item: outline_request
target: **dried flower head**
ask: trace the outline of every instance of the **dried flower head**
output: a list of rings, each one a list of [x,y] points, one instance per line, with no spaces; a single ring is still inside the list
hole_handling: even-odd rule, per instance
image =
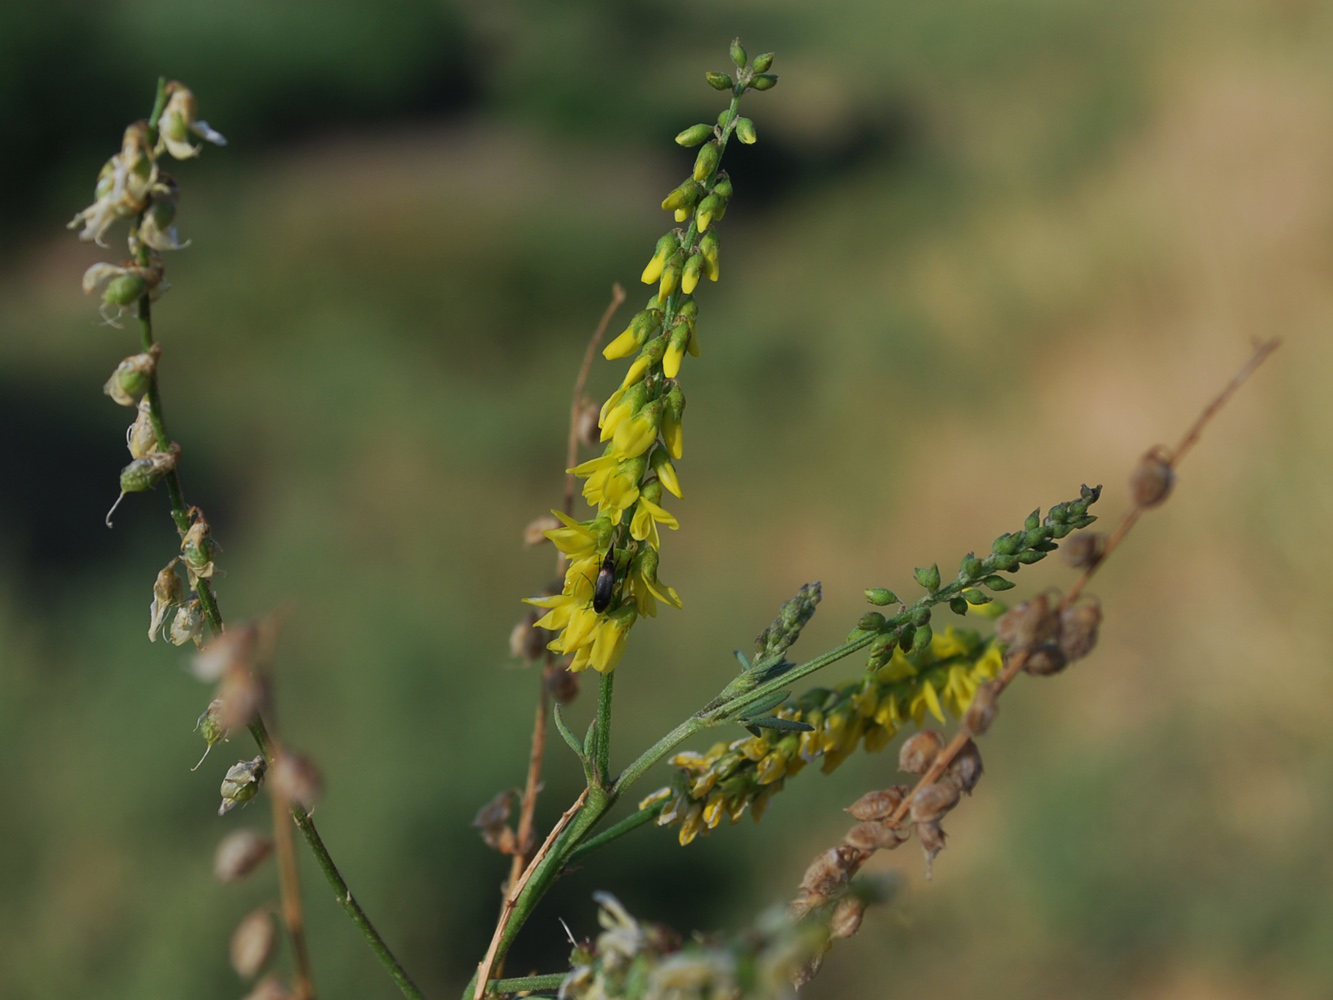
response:
[[[1072,605],[1064,610],[1061,615],[1060,649],[1070,661],[1086,657],[1096,645],[1102,616],[1099,602],[1094,599],[1088,599]]]
[[[262,970],[272,956],[276,940],[276,929],[269,904],[265,904],[249,913],[238,923],[230,939],[229,956],[233,968],[241,979],[252,979]]]
[[[1147,452],[1140,460],[1129,480],[1129,490],[1132,501],[1139,507],[1152,507],[1164,501],[1168,496],[1175,482],[1175,473],[1172,467],[1170,453],[1165,447],[1159,445]]]
[[[1068,663],[1068,659],[1057,642],[1045,642],[1031,651],[1023,665],[1024,671],[1033,676],[1051,676],[1064,670]]]
[[[274,790],[284,798],[308,811],[318,802],[323,792],[323,778],[317,767],[304,755],[284,748],[270,771],[269,778]]]
[[[155,580],[153,588],[153,598],[150,604],[150,623],[148,634],[150,641],[155,641],[159,633],[163,632],[168,614],[172,609],[180,605],[184,592],[183,584],[175,569],[176,561],[174,558],[160,571]]]
[[[523,540],[525,545],[530,547],[542,544],[550,540],[546,533],[560,529],[562,524],[553,514],[548,514],[537,517],[525,526],[523,534]]]
[[[154,373],[160,350],[155,344],[153,350],[128,357],[121,361],[103,387],[103,392],[120,405],[130,407],[137,406],[137,397],[143,396],[147,391]]]
[[[939,732],[932,730],[923,730],[905,741],[900,750],[899,759],[899,767],[901,771],[911,774],[921,774],[928,770],[943,746],[943,740]]]
[[[192,135],[219,146],[226,146],[226,139],[198,117],[196,98],[190,90],[178,81],[171,81],[167,86],[168,101],[159,121],[159,133],[158,152],[165,148],[176,159],[188,159],[198,155],[202,147],[191,142]]]
[[[236,805],[245,803],[251,800],[257,795],[267,769],[267,764],[263,756],[257,756],[251,760],[239,762],[229,768],[221,784],[220,792],[222,799],[218,813],[221,816],[232,810]]]

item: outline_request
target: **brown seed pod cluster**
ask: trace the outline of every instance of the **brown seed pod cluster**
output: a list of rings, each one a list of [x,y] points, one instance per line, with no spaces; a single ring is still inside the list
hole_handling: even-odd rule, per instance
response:
[[[1101,618],[1100,604],[1092,597],[1065,607],[1057,593],[1040,595],[1011,609],[997,621],[996,636],[1007,645],[1007,655],[1025,654],[1023,669],[1032,676],[1049,676],[1060,672],[1071,662],[1089,654],[1096,644]]]

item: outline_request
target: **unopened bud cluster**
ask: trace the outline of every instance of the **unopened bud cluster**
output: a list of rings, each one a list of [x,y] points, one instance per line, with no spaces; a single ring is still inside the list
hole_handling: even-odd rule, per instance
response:
[[[915,581],[928,593],[908,608],[894,592],[881,587],[866,590],[867,601],[878,607],[897,605],[903,609],[890,618],[878,611],[867,612],[858,623],[857,632],[873,634],[867,668],[874,671],[889,662],[897,649],[919,651],[930,647],[933,639],[932,607],[945,602],[955,614],[963,615],[992,603],[993,598],[981,588],[1000,593],[1016,585],[1002,574],[1017,572],[1022,566],[1036,563],[1058,548],[1057,541],[1097,520],[1087,510],[1100,497],[1101,487],[1082,486],[1080,499],[1052,506],[1044,519],[1036,509],[1028,516],[1021,530],[996,537],[990,554],[980,559],[972,552],[963,557],[955,579],[944,584],[938,565],[915,570]]]
[[[943,721],[946,713],[961,718],[984,682],[996,676],[1003,665],[998,647],[971,631],[950,627],[933,636],[930,647],[916,652],[895,651],[886,664],[858,679],[830,688],[817,688],[784,703],[773,712],[776,718],[804,724],[806,732],[760,729],[760,735],[717,744],[705,753],[683,752],[670,759],[680,769],[671,784],[642,800],[640,809],[665,801],[657,821],[662,826],[679,826],[679,843],[688,844],[700,833],[715,829],[725,818],[734,823],[749,809],[756,822],[785,781],[818,759],[823,773],[830,773],[860,746],[869,752],[882,751],[909,720],[921,726],[928,715]]]
[[[685,397],[678,378],[685,355],[699,356],[696,290],[702,278],[718,281],[720,245],[716,224],[723,219],[732,194],[731,180],[718,166],[731,134],[754,141],[753,124],[738,116],[739,99],[747,89],[767,89],[777,79],[747,63],[738,66],[735,79],[725,74],[710,75],[709,84],[733,91],[733,100],[714,125],[700,123],[677,136],[678,144],[699,148],[691,174],[664,198],[661,206],[686,226],[662,236],[641,276],[645,284],[657,284],[657,291],[602,353],[609,360],[634,358],[621,383],[597,412],[598,443],[605,443],[604,453],[569,470],[584,481],[583,495],[597,516],[582,522],[555,511],[563,526],[543,532],[570,559],[561,594],[527,599],[548,611],[537,626],[558,633],[548,648],[571,657],[569,669],[575,672],[591,667],[603,673],[612,671],[624,653],[629,631],[640,616],[656,616],[659,602],[680,608],[680,595],[658,578],[660,526],[678,529],[678,519],[662,506],[665,493],[683,497],[674,463],[682,457]],[[771,55],[755,58],[767,67]],[[590,415],[586,435],[593,436]]]

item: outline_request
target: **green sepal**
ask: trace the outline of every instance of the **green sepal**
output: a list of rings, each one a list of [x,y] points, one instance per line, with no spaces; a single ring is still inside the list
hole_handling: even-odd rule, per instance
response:
[[[732,651],[740,665],[742,672],[750,670],[752,665],[743,652],[737,649]]]

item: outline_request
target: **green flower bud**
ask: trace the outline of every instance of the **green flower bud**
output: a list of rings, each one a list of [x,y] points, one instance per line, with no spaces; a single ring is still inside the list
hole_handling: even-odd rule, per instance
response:
[[[222,799],[218,815],[224,815],[239,804],[243,804],[251,800],[257,795],[267,767],[265,759],[261,756],[257,756],[251,760],[240,762],[229,768],[221,784],[220,792]]]
[[[993,552],[999,555],[1012,555],[1018,552],[1021,545],[1021,537],[1009,534],[1005,534],[998,537],[993,544]]]
[[[658,302],[665,303],[668,298],[679,286],[685,261],[684,252],[679,250],[668,259],[662,274],[659,285]]]
[[[909,649],[915,648],[913,645],[915,638],[916,628],[913,624],[908,624],[903,626],[898,635],[898,646]]]
[[[1038,550],[1028,549],[1018,553],[1016,557],[1019,563],[1026,565],[1034,564],[1047,556],[1045,552]]]
[[[744,68],[748,60],[747,54],[740,42],[739,38],[734,38],[730,44],[729,54],[734,64],[739,68]]]
[[[701,123],[690,127],[679,133],[675,138],[675,142],[684,147],[691,148],[699,145],[714,135],[714,127],[705,123]]]
[[[147,282],[141,275],[133,273],[124,273],[116,276],[108,282],[103,294],[103,302],[108,305],[127,306],[138,300],[147,291]]]
[[[758,73],[751,80],[750,85],[754,90],[763,91],[770,89],[776,85],[778,79],[777,75],[766,73]]]
[[[662,209],[672,211],[693,206],[699,199],[703,190],[695,180],[691,179],[684,182],[668,194],[661,204]]]
[[[712,189],[712,193],[721,199],[724,206],[729,201],[733,194],[733,187],[729,177],[725,172],[720,172],[717,176],[717,180]],[[718,217],[720,220],[721,216],[719,213]]]
[[[1027,517],[1025,521],[1024,529],[1029,532],[1039,528],[1041,524],[1040,509],[1039,507]]]
[[[770,52],[766,52],[755,57],[752,66],[753,71],[757,73],[766,73],[772,64],[774,57],[774,53]]]
[[[871,611],[862,616],[857,625],[857,629],[864,631],[879,631],[884,625],[886,620],[882,613]]]
[[[749,145],[755,144],[757,140],[757,136],[754,124],[750,119],[743,117],[737,119],[735,132],[739,140],[743,143]]]
[[[933,638],[933,630],[929,624],[922,624],[917,627],[913,636],[911,648],[913,652],[920,652],[928,649]]]
[[[703,182],[716,168],[721,157],[721,152],[719,144],[714,140],[701,147],[697,155],[693,171],[693,180]]]
[[[915,571],[915,577],[920,586],[933,593],[939,589],[941,581],[940,573],[937,565],[933,564],[930,568],[917,568]]]
[[[962,597],[969,605],[978,606],[990,603],[993,599],[988,595],[977,589],[968,589],[963,591]]]
[[[886,606],[892,604],[898,603],[897,595],[893,592],[885,588],[870,588],[865,590],[865,595],[868,602],[877,606]]]
[[[991,557],[992,565],[998,570],[1006,572],[1014,572],[1018,570],[1020,563],[1018,557],[1011,555],[1000,555],[998,554]]]
[[[1016,584],[1006,578],[994,574],[986,577],[982,582],[985,586],[994,591],[1000,592],[1015,588]]]
[[[982,561],[976,558],[974,553],[969,553],[961,560],[960,569],[960,575],[965,579],[974,579],[983,571],[983,565]]]
[[[732,89],[734,85],[732,78],[727,74],[716,72],[707,72],[705,75],[707,83],[715,89],[720,91],[724,91]]]

